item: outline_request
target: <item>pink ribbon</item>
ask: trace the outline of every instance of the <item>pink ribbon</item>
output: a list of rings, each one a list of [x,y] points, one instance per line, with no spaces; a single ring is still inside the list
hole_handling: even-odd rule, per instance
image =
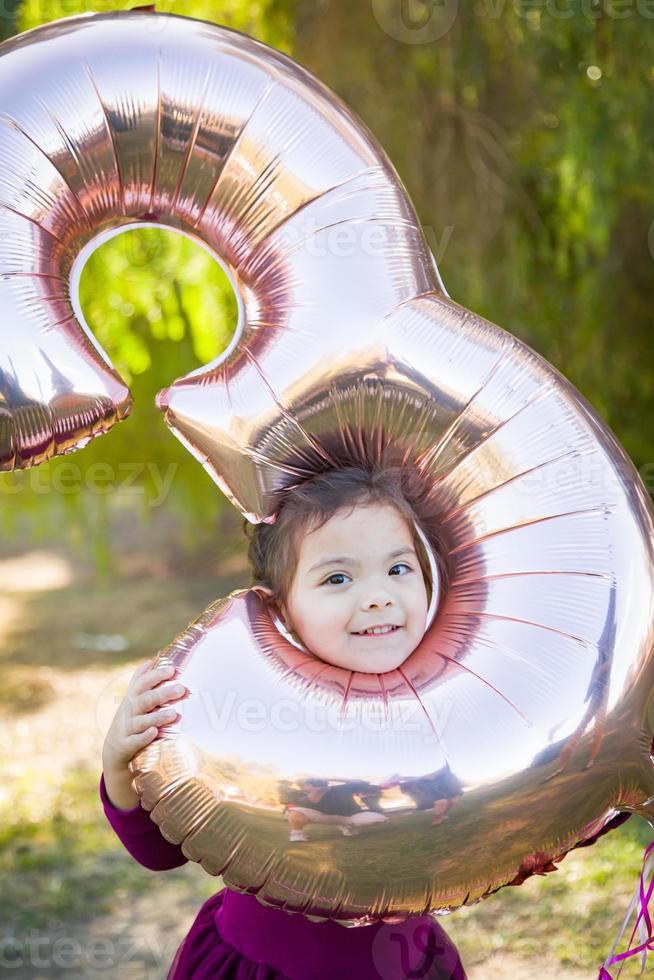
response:
[[[652,923],[648,907],[654,890],[654,879],[653,875],[654,867],[654,840],[645,849],[639,885],[629,907],[622,926],[607,958],[599,971],[598,980],[614,980],[607,968],[620,962],[620,967],[615,979],[620,976],[624,960],[640,953],[642,957],[641,976],[645,969],[648,951],[654,951],[654,937],[652,933]],[[614,955],[616,947],[620,941],[635,907],[638,902],[638,914],[632,931],[627,950],[619,954]],[[632,949],[635,933],[638,928],[640,936],[641,944]],[[649,882],[646,890],[647,878]]]

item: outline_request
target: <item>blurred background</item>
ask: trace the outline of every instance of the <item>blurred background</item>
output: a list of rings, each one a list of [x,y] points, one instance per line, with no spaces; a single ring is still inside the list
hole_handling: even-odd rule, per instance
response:
[[[153,401],[158,389],[212,358],[227,345],[236,321],[236,301],[224,273],[199,246],[173,233],[144,227],[101,245],[85,266],[80,291],[87,322],[131,389],[136,402],[130,418],[83,450],[28,471],[0,476],[0,764],[0,968],[20,977],[162,977],[201,904],[220,884],[193,865],[155,877],[127,856],[103,817],[98,794],[103,736],[134,668],[168,642],[214,598],[249,582],[241,518],[204,471],[168,431]],[[564,373],[600,412],[628,451],[650,492],[654,486],[654,360],[651,355],[654,254],[654,5],[650,0],[315,0],[164,0],[156,8],[237,28],[288,53],[329,85],[363,119],[392,160],[415,205],[447,290],[454,299],[516,334]],[[451,916],[443,923],[459,945],[471,978],[592,977],[611,945],[637,882],[648,827],[634,819],[593,847],[568,855],[557,874],[533,879]],[[102,0],[0,0],[0,39],[62,17],[134,6]]]

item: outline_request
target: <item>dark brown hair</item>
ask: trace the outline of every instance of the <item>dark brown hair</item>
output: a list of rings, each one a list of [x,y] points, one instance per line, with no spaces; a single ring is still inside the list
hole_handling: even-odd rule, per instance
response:
[[[283,492],[276,520],[273,524],[261,523],[253,525],[245,519],[244,531],[249,538],[248,556],[252,570],[251,586],[262,585],[271,589],[272,595],[265,600],[280,606],[288,597],[297,566],[301,535],[310,527],[312,531],[324,525],[337,511],[361,504],[383,503],[392,506],[408,521],[429,595],[432,591],[431,572],[427,554],[413,522],[421,519],[410,500],[409,479],[402,468],[367,470],[357,466],[349,466],[325,472]]]

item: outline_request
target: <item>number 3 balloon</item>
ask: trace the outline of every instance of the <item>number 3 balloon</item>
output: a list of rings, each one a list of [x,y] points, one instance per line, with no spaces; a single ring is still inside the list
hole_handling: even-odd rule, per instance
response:
[[[595,833],[621,810],[654,817],[651,745],[654,729],[652,508],[634,466],[587,402],[561,375],[523,343],[447,298],[402,182],[368,130],[327,88],[287,57],[239,33],[188,18],[134,11],[66,18],[0,45],[0,458],[4,469],[27,466],[78,447],[129,413],[130,394],[84,323],[76,292],[83,263],[103,239],[140,223],[156,221],[202,242],[231,275],[240,310],[235,336],[222,357],[173,383],[158,398],[168,424],[249,521],[273,520],[280,492],[319,471],[354,462],[405,466],[424,484],[435,520],[428,537],[444,558],[434,617],[420,645],[397,671],[376,676],[330,667],[292,642],[252,589],[215,603],[159,656],[173,661],[189,690],[179,719],[132,762],[135,786],[163,833],[211,873],[277,907],[354,922],[456,907],[543,868]],[[299,807],[313,815],[305,841],[289,840],[289,826]],[[352,818],[344,819],[319,801],[328,792]]]

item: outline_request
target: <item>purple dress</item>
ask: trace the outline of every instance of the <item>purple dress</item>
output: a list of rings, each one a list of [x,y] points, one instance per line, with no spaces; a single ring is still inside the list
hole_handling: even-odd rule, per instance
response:
[[[334,980],[337,976],[354,980],[405,980],[410,977],[426,980],[467,980],[456,947],[432,916],[416,917],[397,925],[379,923],[361,928],[346,928],[333,921],[315,923],[300,915],[292,915],[262,906],[254,896],[240,894],[225,888],[205,902],[178,950],[168,973],[168,980]],[[167,842],[146,810],[139,805],[125,811],[117,809],[108,799],[103,775],[100,781],[100,794],[107,819],[129,853],[146,868],[157,871],[179,867],[188,861],[180,846]]]
[[[348,930],[334,922],[315,923],[299,915],[290,915],[261,905],[254,896],[242,895],[225,888],[205,902],[175,956],[166,980],[332,980],[336,977],[347,977],[353,980],[404,980],[408,977],[424,980],[467,980],[456,948],[436,921],[431,916],[415,917],[400,925],[377,924]],[[100,793],[107,819],[129,853],[146,868],[157,871],[179,867],[188,861],[180,846],[167,842],[146,810],[139,805],[127,811],[116,809],[108,798],[103,775],[100,781]],[[619,814],[597,834],[579,846],[587,846],[628,819],[629,814]],[[526,870],[515,882],[541,870],[535,866]],[[545,862],[542,870],[552,870]]]

